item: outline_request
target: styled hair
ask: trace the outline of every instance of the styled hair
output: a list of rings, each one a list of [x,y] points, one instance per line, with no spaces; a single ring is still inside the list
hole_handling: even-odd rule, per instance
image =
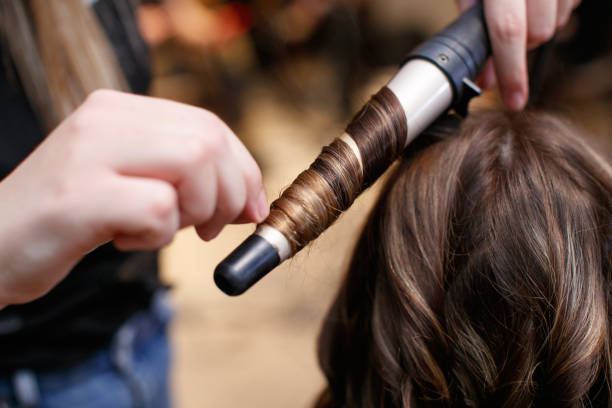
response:
[[[348,273],[325,320],[319,340],[319,362],[329,384],[317,401],[316,407],[411,407],[484,406],[515,407],[538,406],[574,407],[607,406],[611,398],[612,366],[611,349],[612,177],[611,166],[576,137],[577,131],[561,120],[547,114],[486,112],[469,115],[458,131],[426,133],[404,153],[373,210],[357,244]]]
[[[320,235],[326,229],[349,207],[362,191],[375,182],[378,178],[401,154],[407,139],[406,119],[402,106],[393,92],[384,86],[379,92],[374,95],[355,116],[346,129],[345,135],[349,137],[358,153],[341,137],[334,140],[330,145],[323,148],[322,152],[307,170],[303,171],[271,206],[269,215],[263,224],[273,227],[287,238],[293,254],[299,251]]]
[[[127,90],[128,86],[107,38],[92,11],[80,0],[1,0],[0,5],[0,32],[12,59],[31,106],[45,128],[49,131],[80,104],[90,92],[100,88]]]

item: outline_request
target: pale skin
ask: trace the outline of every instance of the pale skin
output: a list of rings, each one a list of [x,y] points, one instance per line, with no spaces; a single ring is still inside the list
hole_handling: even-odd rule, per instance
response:
[[[84,255],[104,243],[111,242],[120,250],[156,249],[168,244],[180,228],[193,225],[202,239],[211,240],[229,223],[261,222],[269,211],[258,166],[241,142],[219,118],[205,110],[165,100],[110,91],[96,91],[72,114],[57,127],[34,152],[0,183],[0,305],[24,303],[40,297],[57,284]]]
[[[527,50],[534,48],[551,39],[556,30],[566,25],[572,12],[579,4],[581,0],[482,0],[492,48],[493,58],[487,62],[481,75],[481,83],[484,88],[493,87],[497,82],[503,103],[507,108],[518,111],[524,108],[529,94],[526,55]],[[475,0],[456,0],[459,10],[463,11],[475,4]]]

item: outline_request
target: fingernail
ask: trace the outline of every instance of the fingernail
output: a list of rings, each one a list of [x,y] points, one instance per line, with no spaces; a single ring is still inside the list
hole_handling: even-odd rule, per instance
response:
[[[268,216],[269,212],[269,208],[266,196],[264,190],[262,189],[258,197],[257,207],[259,216],[259,218],[258,222],[262,221]]]
[[[517,111],[521,110],[524,106],[525,102],[523,93],[520,91],[516,91],[512,93],[511,93],[508,99],[508,104],[509,108],[515,111]]]

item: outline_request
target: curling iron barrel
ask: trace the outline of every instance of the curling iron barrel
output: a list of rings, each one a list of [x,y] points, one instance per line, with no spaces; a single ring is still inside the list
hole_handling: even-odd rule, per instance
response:
[[[308,170],[304,171],[271,207],[270,216],[237,248],[216,267],[214,278],[219,288],[229,295],[241,294],[283,261],[292,256],[334,222],[341,212],[347,209],[361,192],[370,185],[396,160],[407,145],[450,107],[464,116],[467,112],[467,104],[472,97],[481,93],[473,81],[477,76],[490,52],[490,47],[480,3],[464,13],[452,24],[426,41],[410,53],[397,73],[362,109],[346,128],[346,132],[325,148]]]

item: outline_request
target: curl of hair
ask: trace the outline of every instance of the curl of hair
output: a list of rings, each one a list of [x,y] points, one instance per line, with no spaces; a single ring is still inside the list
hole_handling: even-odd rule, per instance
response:
[[[344,141],[338,139],[325,148],[309,168],[300,174],[296,179],[271,206],[269,215],[263,224],[273,227],[287,238],[293,254],[297,252],[307,245],[329,227],[349,207],[362,191],[374,182],[401,154],[405,144],[407,132],[405,114],[397,97],[386,86],[376,93],[355,116],[346,129],[360,153],[361,161]]]
[[[407,150],[387,184],[357,244],[349,271],[325,321],[319,341],[319,361],[329,383],[317,402],[316,407],[404,407],[491,406],[508,407],[549,406],[564,407],[609,406],[611,394],[611,347],[612,177],[612,168],[576,137],[574,129],[555,117],[544,114],[485,112],[471,115],[457,132],[422,135],[426,148]]]

